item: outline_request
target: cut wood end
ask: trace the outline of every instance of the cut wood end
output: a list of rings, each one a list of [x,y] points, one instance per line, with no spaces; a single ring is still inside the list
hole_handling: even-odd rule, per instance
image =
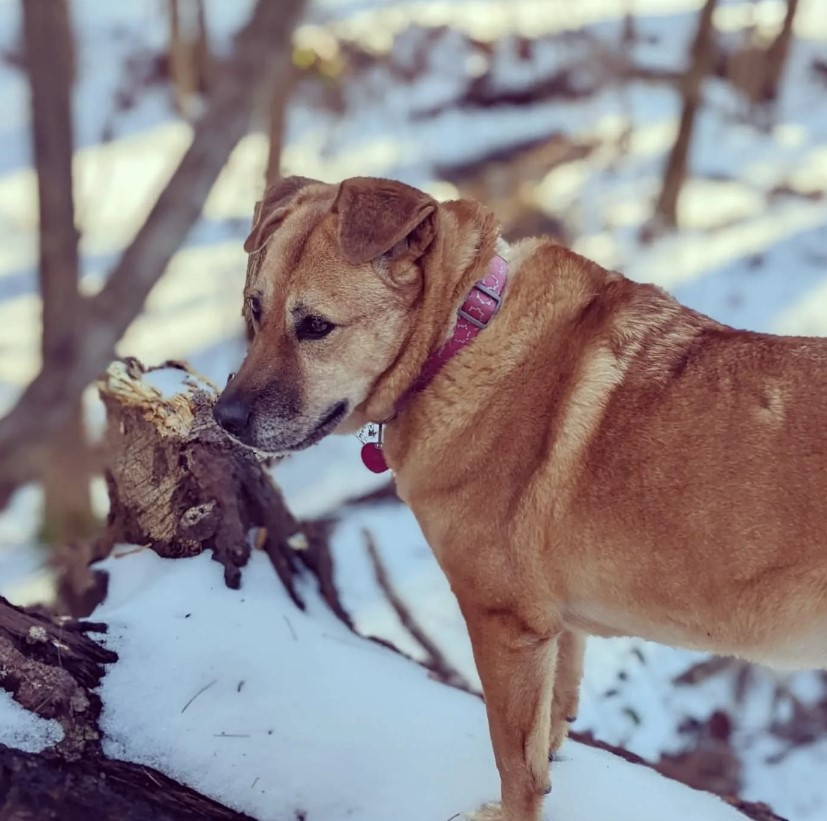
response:
[[[143,417],[155,427],[162,436],[169,434],[185,438],[192,433],[195,420],[193,401],[197,395],[200,403],[215,404],[219,391],[212,382],[195,371],[186,363],[176,362],[165,363],[159,366],[146,367],[137,359],[129,358],[112,362],[106,371],[104,378],[98,382],[99,394],[104,402],[111,401],[123,407],[140,408]],[[163,370],[186,372],[187,377],[181,381],[180,390],[166,394],[145,378],[146,374],[159,372]]]

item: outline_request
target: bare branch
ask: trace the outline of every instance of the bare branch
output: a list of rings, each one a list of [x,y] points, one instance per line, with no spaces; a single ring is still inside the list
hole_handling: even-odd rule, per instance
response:
[[[377,582],[403,626],[426,653],[427,657],[425,664],[440,681],[466,690],[472,689],[467,681],[448,660],[419,624],[393,585],[376,546],[375,541],[370,532],[366,528],[363,532],[366,550],[371,561]]]

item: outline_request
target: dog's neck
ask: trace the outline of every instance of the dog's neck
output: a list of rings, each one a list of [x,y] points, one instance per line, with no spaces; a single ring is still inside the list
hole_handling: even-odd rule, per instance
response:
[[[457,311],[475,284],[486,276],[491,259],[498,254],[507,259],[507,247],[499,236],[499,227],[493,214],[482,206],[466,201],[443,203],[440,209],[440,227],[422,270],[428,272],[439,272],[438,276],[425,274],[422,296],[418,310],[414,313],[407,338],[403,340],[397,360],[379,379],[364,407],[365,419],[379,421],[393,417],[402,398],[417,381],[428,358],[443,345],[453,332]],[[435,317],[436,321],[419,322],[421,316]]]
[[[457,312],[452,332],[446,341],[427,358],[417,379],[397,403],[397,413],[402,411],[406,403],[417,393],[425,389],[443,366],[457,353],[472,342],[477,335],[487,327],[499,309],[508,276],[508,261],[498,252],[491,260],[485,277],[473,285]]]
[[[394,418],[404,411],[405,407],[416,395],[425,390],[441,369],[459,352],[470,344],[493,320],[501,304],[509,275],[509,262],[498,252],[490,261],[486,276],[474,284],[457,311],[452,332],[446,341],[427,358],[416,380],[396,403]],[[387,419],[366,425],[361,454],[363,462],[369,470],[381,474],[389,469],[383,450],[383,426],[393,419]],[[507,248],[498,242],[498,250],[507,253]]]

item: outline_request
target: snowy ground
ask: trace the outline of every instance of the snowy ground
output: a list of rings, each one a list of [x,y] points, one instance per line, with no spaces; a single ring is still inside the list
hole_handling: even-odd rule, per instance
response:
[[[244,573],[242,589],[233,592],[224,586],[221,567],[205,555],[183,560],[163,560],[149,550],[110,558],[102,565],[110,574],[109,597],[93,616],[110,624],[105,641],[120,657],[102,683],[104,750],[109,756],[151,766],[260,821],[306,818],[310,821],[445,821],[498,797],[498,778],[490,749],[484,707],[479,699],[430,680],[424,669],[386,649],[353,635],[308,588],[301,592],[309,608],[302,613],[292,603],[263,553],[256,553]],[[558,821],[663,821],[665,816],[702,821],[735,821],[744,817],[714,796],[697,792],[598,750],[567,742],[554,769],[554,791],[547,801],[546,818]],[[0,692],[0,742],[38,751],[61,737],[53,723],[31,717]],[[599,777],[600,790],[590,788]]]
[[[555,100],[527,108],[463,110],[449,104],[462,92],[476,55],[445,53],[452,40],[430,50],[428,76],[395,88],[379,68],[353,83],[338,114],[300,97],[292,108],[285,160],[288,171],[330,180],[356,173],[394,176],[451,195],[435,168],[555,131],[598,144],[588,159],[563,164],[538,180],[529,193],[550,213],[564,220],[579,250],[638,279],[659,282],[688,304],[739,327],[788,333],[827,334],[827,88],[810,69],[813,56],[827,57],[827,24],[822,0],[802,0],[793,52],[775,126],[762,133],[742,122],[742,106],[729,89],[711,80],[692,155],[693,174],[682,205],[684,231],[645,246],[638,240],[676,124],[678,96],[666,87],[633,83],[577,100]],[[137,49],[151,52],[165,41],[163,19],[150,5],[78,0],[73,4],[80,41],[76,175],[85,289],[94,290],[138,225],[186,146],[190,128],[172,117],[164,90],[150,87],[129,110],[112,116],[112,101],[127,77],[126,55]],[[730,713],[735,725],[735,742],[744,761],[745,797],[765,801],[794,821],[827,821],[827,784],[818,777],[827,762],[827,741],[821,740],[769,764],[778,744],[766,734],[773,674],[763,674],[745,702],[737,704],[730,681],[714,679],[702,687],[676,688],[669,681],[700,656],[631,641],[590,642],[579,726],[650,758],[682,746],[678,726],[687,715],[702,719],[718,708]],[[205,207],[205,215],[149,299],[149,312],[132,327],[120,348],[151,362],[181,356],[218,382],[235,366],[241,352],[238,296],[245,266],[241,247],[267,151],[264,136],[254,133],[239,146]],[[387,637],[412,654],[418,652],[375,586],[362,543],[362,527],[372,529],[393,579],[423,625],[470,681],[477,679],[456,605],[409,512],[391,503],[344,508],[333,543],[342,595],[362,631]],[[0,410],[8,406],[38,366],[34,178],[29,166],[25,81],[15,69],[1,65],[0,92],[10,114],[0,126]],[[423,24],[449,22],[483,39],[486,26],[518,32],[590,22],[593,34],[615,42],[624,4],[610,0],[576,3],[582,22],[571,19],[572,4],[553,0],[513,0],[509,7],[470,0],[380,3],[376,0],[319,0],[304,36],[313,40],[326,25],[342,27],[355,40],[392,32],[407,13]],[[275,472],[299,516],[323,516],[384,481],[363,470],[355,440],[333,439],[280,465]],[[49,587],[41,556],[30,544],[38,507],[38,491],[27,487],[0,520],[0,593],[22,601],[39,599]],[[699,3],[694,0],[638,0],[639,61],[671,69],[681,65]],[[494,52],[490,69],[497,84],[515,88],[534,72],[553,70],[562,52],[538,48],[535,65],[518,68],[506,48]],[[715,21],[724,36],[735,38],[752,11],[761,26],[778,19],[781,2],[726,2]],[[221,49],[250,4],[207,2]],[[0,43],[6,51],[14,42],[18,3],[0,1]],[[812,676],[782,679],[808,701],[824,697]],[[479,769],[471,779],[477,790],[455,796],[467,803],[491,794]],[[140,559],[131,566],[153,576],[145,594],[154,596],[163,575]],[[414,114],[439,102],[448,104],[444,113],[425,119]],[[102,411],[90,394],[90,421],[99,425]],[[628,146],[619,138],[627,125],[633,128]]]

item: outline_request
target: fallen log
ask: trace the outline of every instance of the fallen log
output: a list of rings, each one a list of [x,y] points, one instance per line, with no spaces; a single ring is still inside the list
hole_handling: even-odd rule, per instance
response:
[[[0,688],[8,691],[20,706],[43,718],[57,720],[63,729],[63,739],[41,753],[29,753],[0,744],[0,817],[6,821],[125,821],[200,821],[205,818],[238,821],[249,818],[224,807],[152,769],[125,762],[109,760],[102,754],[99,721],[102,705],[96,691],[105,673],[105,665],[116,663],[118,655],[97,643],[91,635],[107,631],[103,624],[54,617],[35,609],[23,610],[0,598]]]

